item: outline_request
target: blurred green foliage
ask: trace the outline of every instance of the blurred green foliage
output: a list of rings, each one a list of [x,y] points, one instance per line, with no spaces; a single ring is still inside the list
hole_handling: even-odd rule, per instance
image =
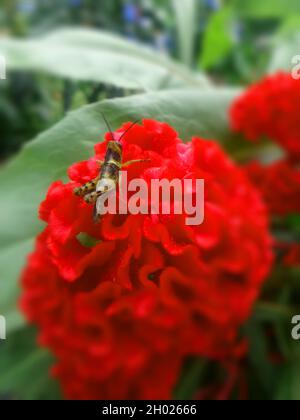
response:
[[[156,0],[101,0],[101,4],[95,0],[4,0],[0,7],[1,33],[23,38],[34,37],[39,39],[48,31],[69,25],[80,27],[108,30],[124,36],[130,40],[136,40],[165,52],[178,59],[190,68],[204,70],[218,82],[235,84],[248,83],[261,77],[266,71],[281,68],[289,68],[291,55],[300,39],[294,36],[299,26],[299,3],[295,0],[288,3],[282,0],[262,1],[256,0],[245,1],[235,0],[188,0],[184,2],[177,0],[164,1]],[[69,108],[70,96],[82,99],[75,101],[79,107],[85,102],[93,102],[102,97],[122,96],[130,93],[114,89],[116,80],[104,80],[102,86],[92,85],[93,77],[86,77],[90,82],[91,94],[86,98],[81,94],[82,84],[59,83],[51,78],[44,78],[15,72],[6,83],[0,83],[0,120],[3,131],[0,147],[0,159],[2,160],[19,149],[22,144],[60,119]],[[113,64],[112,56],[103,61],[99,56],[98,66],[101,71],[101,61]],[[152,75],[156,68],[151,68],[154,53],[149,61],[148,73]],[[88,38],[81,53],[87,54],[90,40]],[[65,103],[59,112],[57,101]],[[63,61],[58,52],[54,60]],[[74,62],[74,68],[79,69],[79,65]],[[145,87],[141,82],[141,90]],[[159,84],[164,85],[163,79]]]

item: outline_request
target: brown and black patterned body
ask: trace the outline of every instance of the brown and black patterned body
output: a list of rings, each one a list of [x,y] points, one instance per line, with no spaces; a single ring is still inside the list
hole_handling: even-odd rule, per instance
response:
[[[106,156],[100,173],[100,181],[103,179],[109,179],[114,182],[117,187],[119,179],[119,172],[122,166],[122,146],[120,142],[114,141],[110,141],[107,146]]]
[[[95,179],[90,181],[84,185],[80,187],[74,189],[74,194],[78,196],[83,197],[85,201],[89,204],[94,203],[98,197],[109,189],[108,185],[112,188],[113,184],[116,189],[119,179],[119,172],[122,166],[122,146],[120,142],[114,141],[109,141],[107,147],[107,149],[104,161],[101,165],[100,175]],[[109,183],[106,181],[110,181]]]
[[[96,223],[99,219],[101,214],[101,204],[100,200],[105,194],[116,190],[119,182],[120,171],[123,167],[127,167],[134,163],[149,161],[144,159],[133,160],[122,164],[123,152],[121,141],[120,141],[137,122],[135,122],[124,132],[119,141],[115,140],[108,142],[105,158],[103,162],[99,162],[100,168],[99,175],[96,179],[92,180],[80,187],[74,188],[74,194],[83,198],[86,203],[90,204],[94,204],[94,220]],[[107,121],[107,124],[113,139],[114,139],[114,136]],[[105,116],[104,118],[106,122]]]

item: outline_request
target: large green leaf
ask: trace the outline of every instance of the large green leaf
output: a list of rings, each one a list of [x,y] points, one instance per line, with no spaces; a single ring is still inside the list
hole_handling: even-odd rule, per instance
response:
[[[38,39],[22,40],[3,38],[0,42],[0,52],[7,58],[8,68],[35,71],[42,71],[57,76],[80,80],[100,82],[126,88],[141,90],[153,90],[181,86],[201,86],[209,84],[204,77],[195,77],[193,73],[159,53],[105,32],[79,29],[67,29],[58,31]]]
[[[36,334],[34,330],[30,328],[24,328],[9,335],[7,340],[0,343],[0,394],[8,398],[19,399],[56,399],[60,397],[58,386],[50,377],[49,372],[50,367],[53,362],[52,358],[49,353],[45,350],[36,346],[35,341]]]
[[[33,239],[23,241],[21,240],[16,242],[10,246],[3,248],[0,254],[0,314],[5,315],[7,327],[7,333],[9,334],[24,323],[22,316],[17,309],[17,305],[19,290],[16,280],[18,277],[21,270],[25,263],[26,257],[32,248],[33,244]]]

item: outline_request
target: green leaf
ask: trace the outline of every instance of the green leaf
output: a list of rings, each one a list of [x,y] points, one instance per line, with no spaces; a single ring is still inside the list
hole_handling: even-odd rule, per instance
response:
[[[5,38],[0,41],[0,52],[7,58],[8,68],[31,71],[40,71],[60,77],[78,80],[100,82],[125,88],[141,90],[153,90],[181,86],[201,86],[209,84],[204,77],[200,79],[184,67],[176,63],[155,51],[104,32],[79,29],[71,29],[58,31],[38,39],[22,40]]]
[[[50,368],[53,363],[53,359],[47,351],[36,346],[36,332],[31,328],[27,327],[10,334],[8,334],[7,340],[0,342],[0,394],[7,396],[8,398],[33,400],[40,399],[56,399],[60,398],[60,394],[57,383],[51,378],[49,372]]]
[[[184,400],[193,399],[197,390],[198,390],[208,365],[206,359],[193,359],[188,361],[185,367],[181,378],[180,379],[179,383],[174,392],[174,398],[177,400]]]
[[[285,220],[288,228],[292,229],[295,232],[300,234],[300,214],[292,214],[288,216],[287,216]]]
[[[299,32],[300,24],[300,14],[296,15],[289,16],[285,19],[284,20],[280,26],[278,31],[277,32],[277,36],[282,37],[293,36],[294,34]]]
[[[275,18],[280,19],[284,16],[292,15],[296,13],[300,13],[300,4],[298,0],[263,0],[265,1],[257,0],[232,0],[231,4],[235,9],[236,13],[242,17],[258,19]]]
[[[286,305],[278,303],[269,302],[265,302],[261,301],[256,304],[254,316],[256,320],[266,322],[270,322],[289,321],[292,317],[294,313],[294,309]]]
[[[2,249],[0,253],[0,314],[6,317],[7,331],[8,334],[12,332],[24,324],[23,318],[17,308],[17,303],[19,296],[19,287],[17,281],[20,272],[25,263],[27,254],[29,253],[33,245],[33,240],[29,239],[24,241],[20,240],[9,246]]]
[[[277,400],[291,400],[293,401],[300,400],[300,360],[296,360],[290,362],[282,368],[277,383],[277,387],[274,399]]]
[[[195,39],[197,27],[196,26],[196,22],[198,7],[197,0],[172,0],[172,3],[175,14],[176,20],[176,25],[179,48],[179,55],[182,62],[189,67],[192,67],[193,63],[195,47]]]
[[[214,13],[211,17],[204,35],[203,44],[203,49],[199,61],[200,68],[208,69],[217,64],[229,54],[234,45],[233,28],[232,29],[233,21],[233,14],[231,8],[223,8],[218,12]]]
[[[265,394],[269,396],[272,395],[273,390],[274,382],[275,371],[269,358],[269,353],[267,339],[264,329],[262,324],[254,319],[251,319],[245,327],[245,331],[249,342],[249,350],[248,357],[251,368],[256,377],[256,381],[261,387]]]
[[[94,247],[101,242],[101,241],[95,238],[94,238],[87,234],[83,232],[81,232],[77,237],[77,238],[81,245],[88,248],[92,248]]]

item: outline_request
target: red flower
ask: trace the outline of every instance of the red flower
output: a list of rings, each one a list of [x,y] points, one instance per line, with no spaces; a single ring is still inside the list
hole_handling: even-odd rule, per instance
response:
[[[290,213],[300,212],[300,170],[297,165],[300,161],[300,124],[299,120],[300,108],[300,80],[294,80],[290,74],[279,73],[272,76],[267,77],[260,82],[246,90],[246,92],[235,101],[230,110],[230,117],[233,130],[244,134],[247,139],[256,141],[263,137],[267,137],[277,142],[287,152],[287,158],[268,165],[263,165],[257,162],[253,162],[246,166],[246,171],[254,183],[261,192],[272,216],[284,216]]]
[[[264,166],[258,162],[254,162],[246,166],[246,170],[253,182],[261,191],[271,214],[275,216],[284,216],[291,213],[300,212],[300,170],[293,168],[288,161],[279,161],[268,166]]]
[[[287,152],[290,159],[296,162],[300,162],[300,122],[299,118],[300,112],[300,80],[296,80],[289,74],[280,73],[267,77],[247,90],[244,94],[235,101],[230,111],[232,127],[234,131],[243,133],[248,140],[257,141],[265,136],[276,142]]]
[[[168,125],[146,120],[143,125],[134,127],[123,140],[124,160],[145,159],[151,160],[128,167],[128,178],[143,178],[150,184],[152,178],[201,178],[205,180],[205,223],[199,226],[186,226],[183,215],[164,216],[138,215],[119,216],[105,215],[98,224],[93,224],[91,207],[73,194],[73,188],[95,177],[98,169],[96,161],[103,159],[108,139],[95,147],[96,155],[88,161],[73,165],[69,170],[70,182],[65,185],[59,182],[53,184],[40,208],[40,215],[47,225],[44,232],[38,237],[35,251],[30,258],[22,280],[23,288],[22,307],[29,320],[40,327],[40,342],[55,354],[58,361],[54,371],[61,381],[66,398],[120,398],[170,398],[185,357],[193,355],[205,356],[221,360],[241,351],[237,337],[238,328],[248,317],[271,265],[272,255],[265,211],[258,194],[241,171],[231,162],[214,142],[196,139],[185,145]],[[93,246],[80,240],[82,234],[93,239]],[[125,125],[116,135],[121,134],[129,126]]]

